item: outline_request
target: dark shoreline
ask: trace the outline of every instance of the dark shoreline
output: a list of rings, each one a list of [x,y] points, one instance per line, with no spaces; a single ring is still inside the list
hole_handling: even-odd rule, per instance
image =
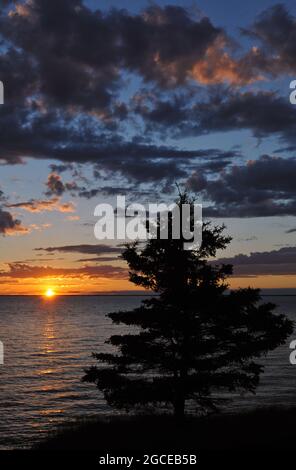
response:
[[[151,416],[145,415],[139,416],[104,416],[96,419],[82,421],[63,426],[46,439],[33,447],[33,451],[78,451],[115,452],[120,451],[131,452],[150,451],[173,452],[186,450],[197,451],[234,451],[293,450],[295,446],[295,434],[296,408],[289,409],[283,408],[269,408],[265,409],[256,409],[252,411],[239,414],[217,414],[205,417],[187,417],[183,424],[177,424],[171,416],[165,415]]]

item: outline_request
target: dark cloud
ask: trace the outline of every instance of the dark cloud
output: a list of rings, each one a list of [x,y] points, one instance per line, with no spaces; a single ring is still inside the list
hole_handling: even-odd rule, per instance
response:
[[[55,173],[51,173],[48,177],[46,184],[46,185],[48,189],[45,194],[50,196],[52,195],[61,196],[67,191],[75,193],[79,188],[75,182],[70,182],[64,183],[59,175]]]
[[[144,196],[151,196],[152,190],[156,196],[155,188],[151,187],[151,184],[153,187],[153,182],[151,182],[150,186],[147,186],[147,189],[144,189],[142,185],[141,187],[136,183],[130,186],[129,185],[123,186],[102,186],[96,189],[83,189],[78,192],[78,196],[83,198],[90,199],[99,195],[99,194],[109,196],[114,196],[123,195],[129,198],[140,198]],[[163,190],[163,186],[160,184],[159,189]],[[144,174],[142,178],[142,180],[145,180]]]
[[[81,244],[79,245],[71,245],[52,247],[39,248],[35,248],[35,251],[41,251],[49,253],[57,252],[70,253],[77,253],[95,255],[99,255],[97,256],[104,255],[114,253],[118,253],[118,254],[122,252],[122,248],[103,244],[90,245],[88,244]]]
[[[89,262],[107,262],[118,261],[119,257],[120,256],[99,256],[101,257],[85,258],[84,258],[76,260],[76,262],[84,262],[82,263]]]
[[[132,15],[126,11],[113,9],[106,13],[99,10],[91,10],[80,0],[33,0],[28,2],[21,3],[11,10],[9,15],[2,13],[0,25],[3,37],[17,49],[33,59],[38,77],[34,82],[35,92],[41,94],[49,105],[72,106],[87,110],[93,110],[108,118],[108,113],[115,113],[118,117],[127,115],[123,104],[116,102],[115,97],[124,70],[139,74],[145,81],[153,81],[164,87],[175,86],[189,79],[204,81],[238,80],[242,70],[229,55],[225,61],[228,40],[223,30],[214,26],[207,17],[198,17],[180,6],[167,6],[162,8],[156,5],[151,6],[139,14]],[[216,59],[210,67],[205,67],[210,61],[215,51]],[[232,77],[227,71],[232,68]],[[241,80],[250,79],[241,76]]]
[[[71,170],[73,169],[73,165],[71,164],[50,164],[50,168],[52,172],[52,173],[56,173],[60,174],[69,170]]]
[[[152,96],[148,93],[143,92],[136,100],[134,110],[143,120],[145,131],[150,135],[158,134],[176,138],[181,138],[185,136],[194,136],[216,132],[225,132],[239,130],[250,130],[256,138],[275,136],[284,141],[289,142],[290,152],[292,149],[290,143],[295,143],[296,127],[296,107],[290,104],[288,94],[284,97],[280,96],[277,91],[239,91],[233,88],[218,87],[207,95],[198,92],[178,95],[174,94],[165,98]]]
[[[252,26],[248,29],[243,30],[244,33],[258,40],[261,47],[254,56],[254,61],[253,65],[257,65],[263,71],[276,76],[286,73],[295,73],[296,69],[296,56],[295,52],[296,34],[296,20],[294,16],[288,12],[285,4],[278,4],[269,8],[258,15]]]
[[[195,171],[188,179],[186,184],[188,189],[195,192],[200,192],[204,190],[208,187],[208,182],[206,178],[203,173],[199,171]]]
[[[187,178],[192,159],[219,158],[214,162],[204,162],[203,170],[217,173],[230,165],[230,159],[237,156],[237,152],[223,152],[215,149],[199,150],[184,150],[171,146],[154,144],[153,135],[156,131],[163,136],[168,132],[177,137],[240,129],[251,129],[256,137],[275,134],[282,138],[294,140],[296,109],[274,93],[241,93],[228,89],[218,96],[214,93],[206,102],[196,83],[209,84],[227,82],[234,84],[248,83],[256,78],[247,56],[235,59],[230,55],[232,43],[222,29],[214,26],[209,19],[189,12],[181,6],[150,6],[137,15],[114,9],[106,13],[88,8],[81,0],[34,0],[20,3],[0,15],[0,24],[4,47],[0,57],[0,71],[8,85],[8,104],[0,109],[0,160],[9,163],[21,163],[25,157],[59,160],[51,166],[52,172],[47,182],[47,195],[60,196],[67,191],[88,198],[98,195],[102,188],[62,181],[59,174],[73,169],[73,163],[93,163],[95,174],[107,176],[124,176],[128,184],[158,181],[164,192],[170,192],[174,180]],[[134,97],[130,105],[121,101],[118,94],[124,87],[125,72],[139,75],[142,79],[139,92]],[[128,123],[133,125],[140,116],[145,124],[144,138],[129,137],[124,126]],[[257,22],[256,33],[258,38],[262,24]]]
[[[290,153],[292,152],[293,154],[296,150],[296,145],[289,145],[291,146],[283,147],[279,148],[274,151],[275,154]]]
[[[9,212],[4,210],[0,208],[0,234],[5,235],[11,235],[24,233],[28,233],[30,231],[25,227],[23,226],[20,220],[14,218],[13,215]]]
[[[143,181],[147,182],[161,180],[167,178],[180,178],[185,176],[186,172],[180,165],[180,161],[178,162],[171,160],[167,162],[159,161],[151,161],[143,159],[134,159],[130,162],[128,158],[124,161],[115,160],[109,163],[109,169],[118,172],[125,174],[129,180]]]
[[[258,217],[282,215],[296,215],[296,188],[294,183],[296,176],[296,158],[291,158],[287,159],[279,157],[274,157],[265,155],[257,160],[248,161],[246,164],[233,166],[227,171],[222,171],[218,177],[213,179],[208,177],[203,173],[196,172],[188,179],[187,184],[190,190],[202,193],[205,199],[215,204],[204,209],[207,216],[222,217]]]
[[[111,104],[111,92],[115,86],[118,75],[114,61],[114,57],[108,55],[108,51],[103,50],[108,45],[112,49],[114,33],[108,27],[104,27],[105,22],[102,14],[93,12],[83,5],[82,1],[72,0],[35,0],[19,4],[7,15],[1,17],[1,27],[2,35],[19,50],[23,51],[25,55],[33,58],[38,74],[38,79],[35,85],[35,93],[40,93],[49,105],[68,106],[75,106],[79,108],[98,111],[106,109]],[[89,47],[89,44],[97,44],[95,48]]]
[[[246,33],[252,36],[258,46],[245,53],[237,48],[222,28],[216,26],[207,18],[179,6],[150,6],[138,14],[112,9],[106,12],[91,9],[80,0],[30,0],[11,5],[9,15],[6,9],[1,9],[0,20],[2,46],[0,54],[0,75],[7,85],[4,92],[8,102],[0,108],[0,161],[11,164],[22,163],[26,157],[54,160],[47,183],[46,195],[59,197],[65,193],[86,198],[96,197],[99,193],[113,194],[121,185],[131,189],[133,185],[157,183],[158,190],[168,194],[172,192],[174,180],[186,180],[189,188],[203,192],[216,206],[208,209],[208,215],[247,216],[295,214],[295,194],[289,182],[295,163],[261,161],[253,165],[266,182],[265,188],[253,174],[253,183],[248,186],[242,181],[251,179],[250,169],[232,166],[232,160],[241,156],[236,150],[226,152],[215,149],[183,150],[175,146],[156,144],[168,137],[175,139],[209,133],[248,129],[258,138],[275,136],[293,151],[296,132],[296,108],[276,92],[249,91],[239,92],[237,86],[250,84],[268,74],[274,75],[295,70],[295,19],[281,4],[262,13]],[[91,163],[96,181],[94,185],[82,180],[77,171],[74,179],[75,165]],[[38,201],[33,200],[11,206],[38,212]],[[124,90],[131,76],[139,80],[134,97]],[[287,174],[285,186],[271,177],[271,166],[276,167],[280,174]],[[63,181],[60,175],[68,170],[72,172],[71,181]],[[104,182],[112,177],[114,185]],[[226,82],[229,88],[221,87]]]
[[[70,119],[54,111],[43,114],[39,109],[33,116],[26,109],[3,106],[0,111],[0,138],[1,142],[0,159],[8,163],[20,163],[26,157],[61,160],[62,164],[54,164],[53,169],[62,170],[73,169],[72,163],[93,163],[96,175],[101,176],[101,170],[106,171],[111,175],[117,174],[122,175],[131,180],[140,182],[182,177],[190,160],[206,158],[223,158],[231,155],[218,149],[192,150],[184,150],[168,146],[143,143],[136,141],[126,142],[124,138],[115,134],[100,132],[90,120],[77,121],[77,127],[73,126]],[[74,191],[80,189],[72,182],[64,184],[57,172],[53,171],[48,181],[49,194],[61,195],[65,190]],[[87,191],[92,188],[85,187],[81,191]],[[236,156],[234,151],[231,156]]]
[[[83,189],[79,191],[78,195],[83,198],[90,199],[97,196],[99,194],[104,192],[100,189]]]
[[[258,237],[254,235],[253,236],[245,237],[246,238],[241,238],[241,237],[237,239],[237,241],[242,242],[246,242],[258,240]]]
[[[214,83],[231,82],[248,82],[254,78],[252,71],[247,71],[241,62],[231,58],[228,50],[232,43],[221,28],[215,27],[208,18],[200,16],[180,6],[167,6],[162,8],[156,5],[150,6],[139,14],[131,14],[126,11],[113,9],[108,12],[90,9],[80,0],[33,0],[16,4],[9,12],[3,11],[0,17],[0,28],[5,47],[0,57],[0,72],[7,85],[7,96],[20,105],[32,100],[45,112],[56,107],[74,113],[83,111],[90,112],[105,126],[115,126],[129,115],[128,105],[118,98],[118,93],[124,86],[125,72],[139,75],[147,83],[154,83],[157,88],[167,90],[189,82]],[[176,102],[173,110],[169,102],[163,102],[151,114],[152,119],[176,121]]]
[[[36,84],[38,80],[38,76],[34,62],[30,56],[21,52],[10,45],[5,51],[5,49],[0,52],[0,74],[1,80],[5,85],[5,102],[16,105],[25,102],[26,99],[32,95],[36,88]]]
[[[48,190],[46,194],[49,195],[56,194],[54,195],[60,196],[64,193],[66,189],[64,184],[61,179],[60,176],[54,173],[51,173],[48,177],[48,179],[46,183],[46,185],[48,188]]]
[[[212,159],[217,161],[216,165],[224,166],[222,162],[226,165],[225,158],[231,159],[238,155],[238,152],[232,151],[226,152],[216,149],[193,150],[188,151],[168,148],[164,146],[159,147],[136,144],[133,149],[133,144],[129,144],[124,148],[130,152],[121,158],[115,149],[110,155],[107,162],[104,158],[104,163],[100,163],[95,166],[98,170],[103,168],[108,170],[113,175],[117,173],[125,176],[129,182],[140,182],[151,183],[157,181],[165,181],[171,183],[187,176],[193,163],[198,161],[198,164],[210,167],[210,161],[206,161]],[[81,192],[80,195],[86,197],[93,196],[92,192]],[[109,192],[105,186],[103,192]],[[95,191],[95,195],[99,192],[100,191]]]
[[[29,232],[28,228],[23,226],[21,221],[15,218],[11,213],[6,210],[0,205],[0,235],[6,235],[25,234]],[[1,204],[7,207],[7,197],[1,189],[0,191],[0,204]]]
[[[218,259],[219,263],[230,264],[234,265],[234,276],[247,276],[270,275],[296,275],[296,247],[285,247],[278,250],[274,250],[269,252],[253,252],[248,255],[240,254],[233,257],[223,258]]]
[[[243,265],[255,265],[278,264],[296,264],[296,247],[285,247],[278,250],[274,250],[269,252],[253,252],[249,255],[239,254],[233,257],[227,258],[222,258],[218,261],[226,264]]]
[[[220,151],[216,149],[206,149],[202,151],[190,152],[181,152],[176,154],[174,150],[170,153],[163,148],[159,149],[162,158],[158,158],[148,157],[140,159],[131,151],[131,156],[127,156],[123,159],[109,157],[108,161],[103,158],[101,163],[95,163],[93,167],[94,178],[97,180],[107,179],[102,177],[102,170],[107,171],[110,177],[119,176],[124,177],[128,183],[124,186],[110,185],[102,185],[102,181],[94,186],[88,181],[84,184],[78,184],[74,181],[64,182],[59,174],[55,173],[50,174],[46,183],[47,188],[46,195],[50,196],[54,195],[61,196],[66,192],[70,192],[71,196],[78,196],[82,198],[90,199],[102,194],[110,196],[121,194],[135,197],[149,195],[156,189],[150,187],[155,181],[159,182],[158,190],[163,193],[172,193],[174,188],[174,183],[188,177],[192,168],[197,168],[211,174],[217,173],[231,164],[234,158],[240,156],[239,152],[235,151]],[[145,187],[139,188],[137,182],[145,183]],[[188,155],[187,159],[184,155]]]
[[[169,128],[176,128],[181,125],[185,128],[184,124],[190,116],[190,111],[192,100],[196,95],[199,90],[190,90],[189,92],[180,94],[175,93],[167,94],[163,97],[161,95],[157,90],[147,90],[143,89],[136,93],[132,100],[133,111],[143,119],[148,132],[152,132],[156,130],[163,131]]]
[[[196,107],[197,130],[204,133],[216,131],[222,132],[226,131],[235,130],[249,129],[253,132],[254,136],[259,138],[264,136],[277,135],[283,139],[292,140],[295,138],[296,126],[296,107],[290,104],[288,98],[282,98],[275,92],[247,92],[241,93],[229,91],[212,98],[206,103],[200,104]]]

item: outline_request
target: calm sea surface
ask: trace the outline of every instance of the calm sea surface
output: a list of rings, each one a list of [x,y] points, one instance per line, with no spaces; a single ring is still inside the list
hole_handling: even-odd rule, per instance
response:
[[[120,326],[114,326],[105,314],[112,311],[125,310],[138,306],[143,298],[139,297],[84,296],[86,297],[59,297],[49,300],[36,297],[0,297],[0,339],[5,345],[5,364],[0,366],[0,449],[6,449],[26,447],[43,438],[60,423],[81,417],[92,416],[96,414],[113,412],[105,403],[103,398],[93,385],[80,383],[84,369],[95,362],[91,357],[91,351],[106,351],[109,347],[103,343],[114,332],[119,333],[125,329]],[[256,396],[236,396],[228,406],[229,411],[236,411],[260,406],[296,406],[296,367],[289,364],[289,342],[295,336],[296,332],[286,344],[271,353],[264,359],[265,369]],[[263,299],[276,303],[279,311],[285,313],[296,322],[296,296],[269,296]]]

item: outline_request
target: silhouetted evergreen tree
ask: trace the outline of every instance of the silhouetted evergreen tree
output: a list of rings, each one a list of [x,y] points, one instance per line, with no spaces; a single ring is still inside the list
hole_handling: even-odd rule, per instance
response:
[[[255,360],[283,343],[292,332],[292,323],[283,315],[273,314],[275,305],[268,303],[260,303],[260,290],[249,288],[227,292],[226,278],[232,273],[232,265],[216,264],[208,259],[215,257],[217,250],[225,248],[232,239],[223,234],[225,227],[203,223],[203,242],[199,249],[188,251],[183,248],[183,240],[168,240],[152,239],[142,247],[138,244],[127,245],[123,255],[130,269],[130,281],[160,295],[144,301],[140,307],[130,311],[108,314],[114,323],[131,326],[130,334],[112,335],[108,342],[119,352],[115,353],[99,353],[94,355],[101,365],[87,369],[84,380],[95,383],[103,393],[108,403],[115,407],[128,409],[141,405],[171,405],[177,418],[184,416],[186,402],[193,401],[203,409],[215,409],[219,401],[213,394],[217,391],[255,391],[263,367]],[[194,202],[185,194],[181,194],[177,204]]]

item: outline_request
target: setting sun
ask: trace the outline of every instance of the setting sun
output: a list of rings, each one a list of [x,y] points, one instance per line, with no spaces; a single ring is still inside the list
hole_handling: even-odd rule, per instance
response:
[[[52,290],[54,289],[48,288],[45,293],[45,295],[44,293],[45,297],[50,298],[56,295],[54,291]]]

